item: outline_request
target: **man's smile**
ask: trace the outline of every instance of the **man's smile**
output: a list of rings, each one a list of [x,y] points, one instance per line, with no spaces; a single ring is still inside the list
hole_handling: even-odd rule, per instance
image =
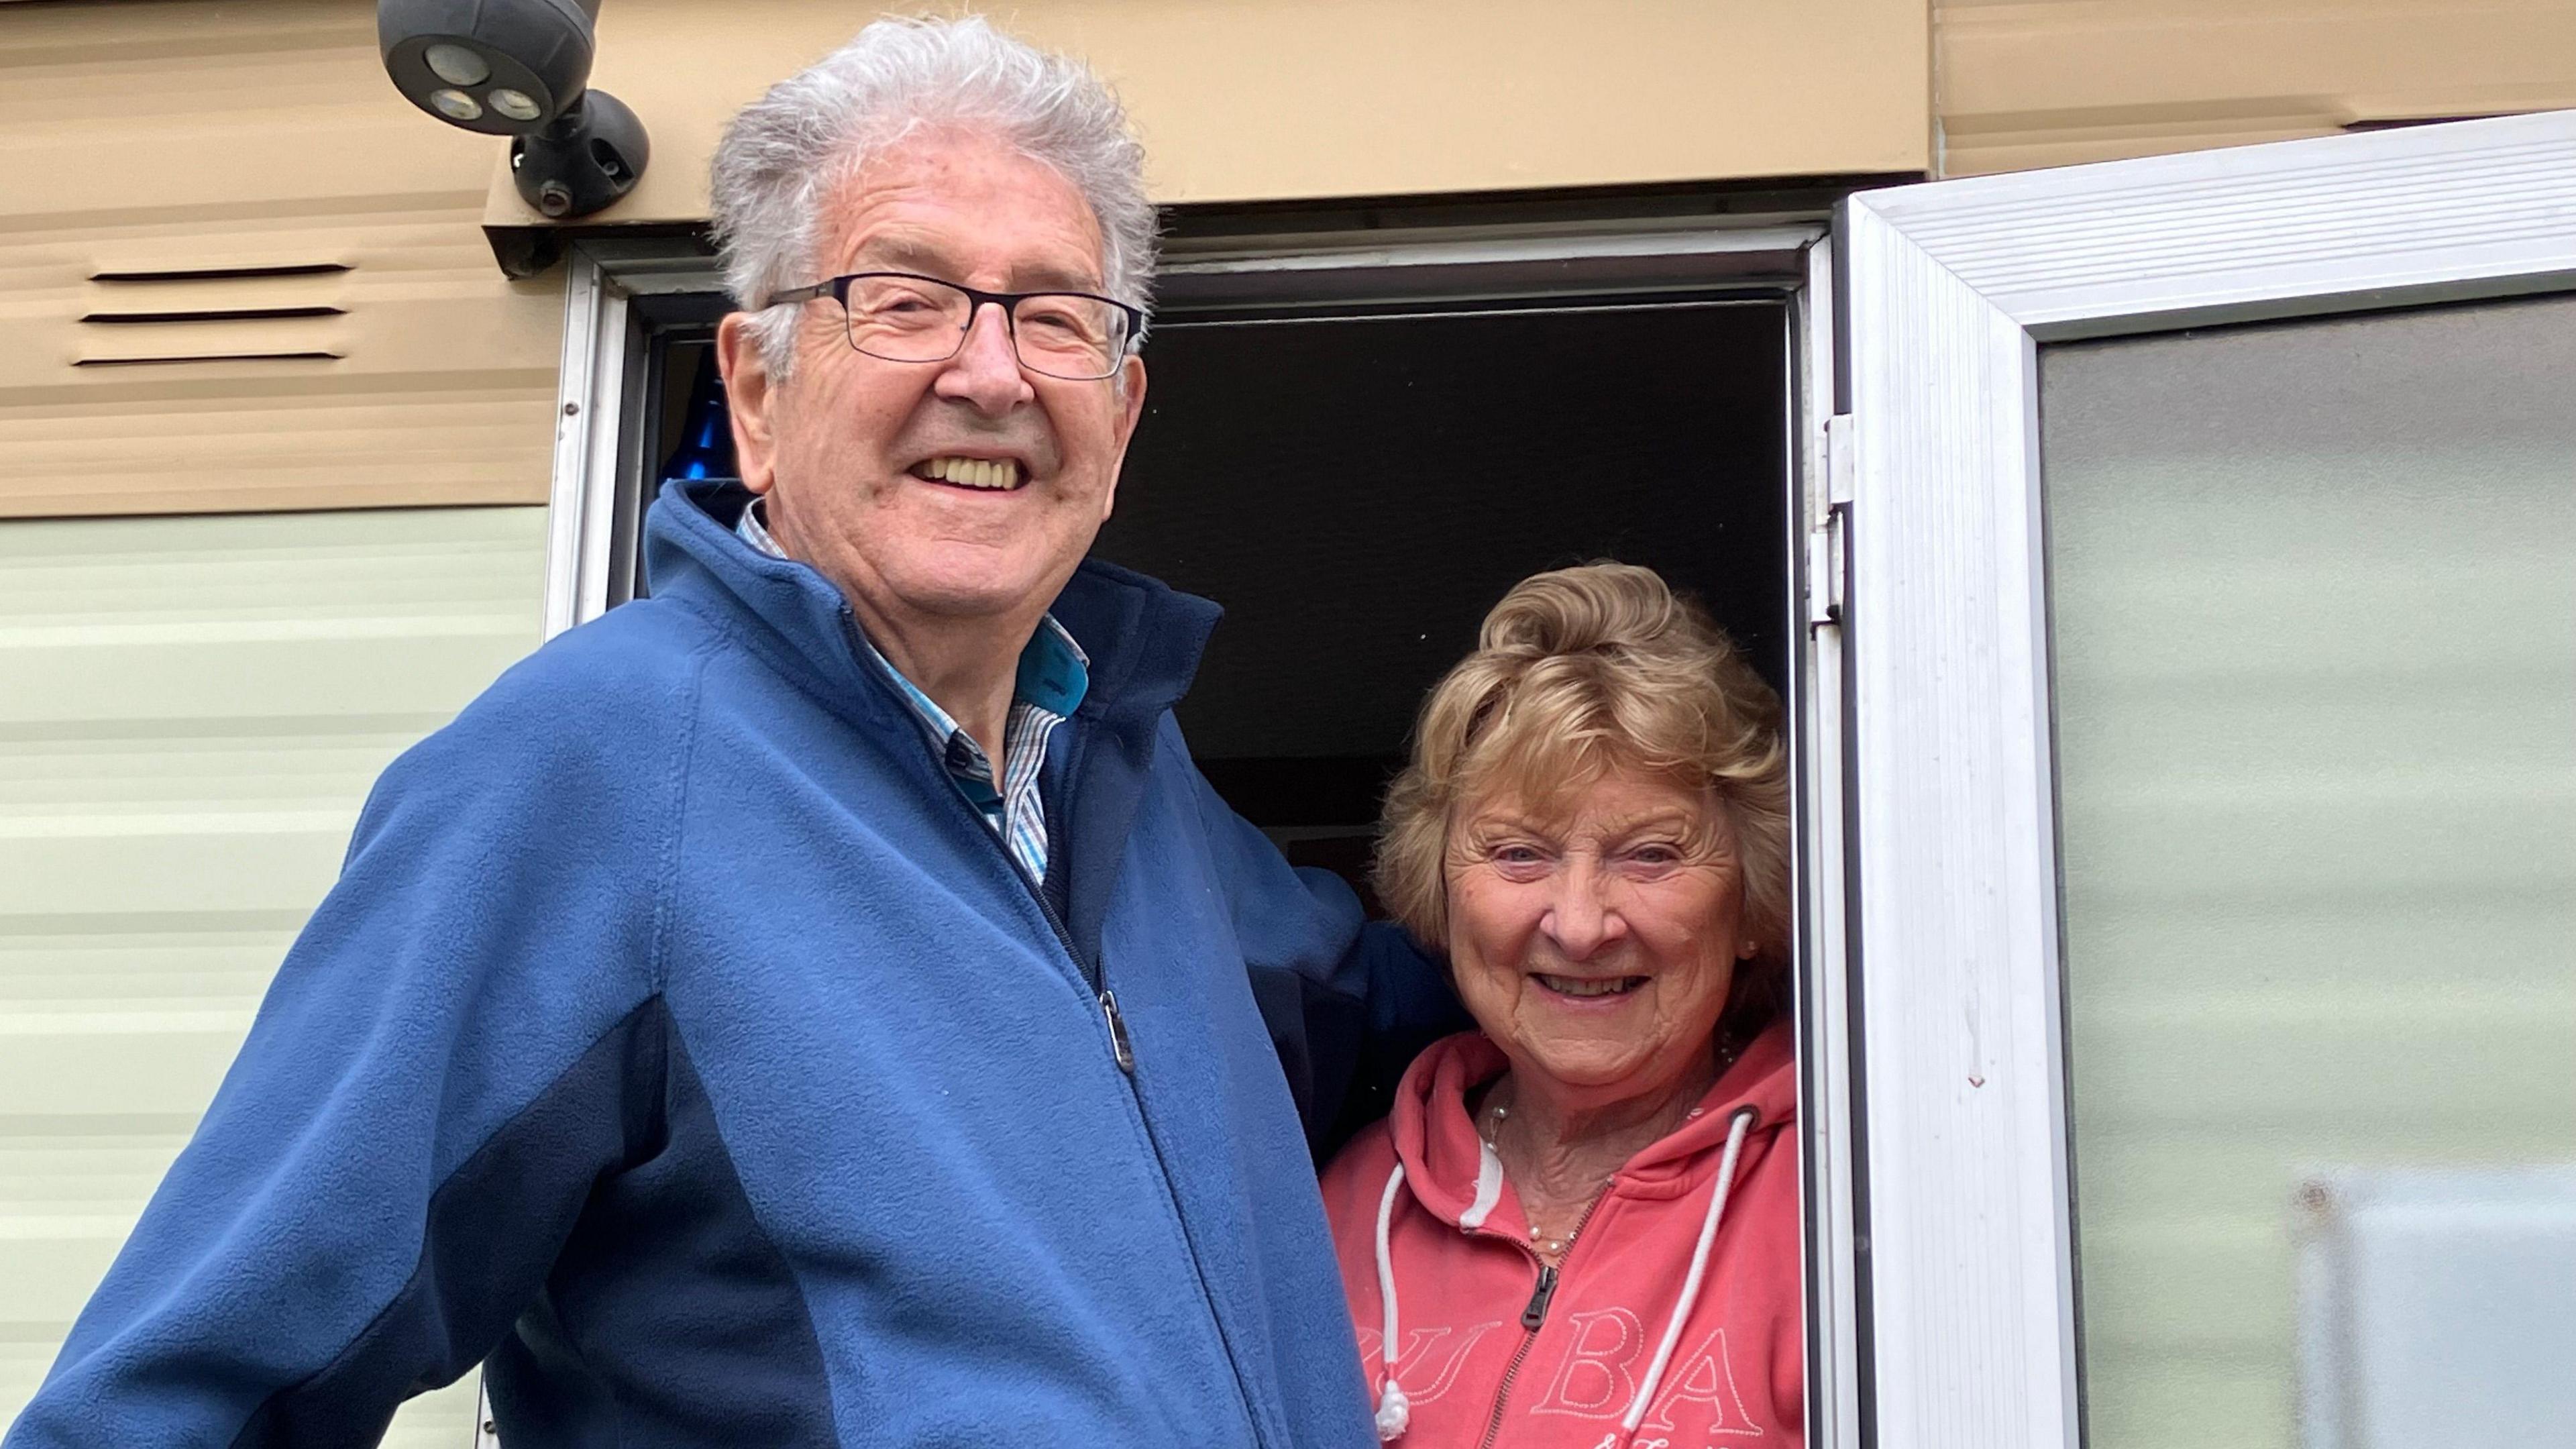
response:
[[[1021,462],[1012,458],[986,459],[951,455],[927,459],[907,470],[910,475],[925,481],[981,491],[1012,491],[1025,486],[1029,473]]]

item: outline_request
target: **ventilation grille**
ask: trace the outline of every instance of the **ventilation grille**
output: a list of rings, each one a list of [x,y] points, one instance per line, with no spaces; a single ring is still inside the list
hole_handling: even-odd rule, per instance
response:
[[[97,368],[203,363],[292,363],[336,360],[346,355],[338,320],[346,316],[345,284],[352,267],[339,261],[252,265],[100,269],[89,275],[74,367]]]

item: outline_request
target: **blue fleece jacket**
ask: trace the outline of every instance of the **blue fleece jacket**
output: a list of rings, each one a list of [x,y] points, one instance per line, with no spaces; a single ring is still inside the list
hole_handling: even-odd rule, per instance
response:
[[[1054,608],[1093,660],[1091,693],[1049,750],[1050,879],[1034,887],[941,773],[833,588],[804,566],[760,557],[728,531],[740,495],[693,483],[657,502],[647,532],[653,596],[554,640],[386,772],[363,814],[341,878],[290,954],[217,1098],[5,1447],[372,1443],[401,1397],[456,1379],[483,1358],[506,1446],[1365,1446],[1376,1442],[1301,1123],[1320,1125],[1366,1037],[1435,1034],[1452,1020],[1445,987],[1330,876],[1296,874],[1193,768],[1172,716],[1217,610],[1134,574],[1086,563]],[[1132,1071],[1118,1062],[1105,990],[1132,1041]]]

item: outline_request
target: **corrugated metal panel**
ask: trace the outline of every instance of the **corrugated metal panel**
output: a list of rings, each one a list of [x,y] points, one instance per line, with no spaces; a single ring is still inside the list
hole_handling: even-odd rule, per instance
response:
[[[216,1087],[286,946],[334,877],[365,791],[392,756],[443,721],[539,638],[545,510],[509,508],[0,523],[0,936],[0,1425],[14,1416]],[[407,1410],[392,1442],[410,1449],[462,1449],[473,1409],[472,1382]]]
[[[414,111],[393,92],[377,59],[372,6],[353,0],[274,0],[220,5],[161,3],[0,5],[0,330],[12,343],[0,353],[0,517],[543,502],[547,492],[561,318],[560,275],[515,285],[500,278],[478,222],[501,142],[454,131]]]
[[[2311,1183],[2342,1168],[2576,1163],[2576,408],[2576,297],[2067,346],[2043,352],[2041,404],[2050,540],[2071,1082],[2088,1415],[2094,1448],[2289,1449],[2298,1442],[2294,1249]]]
[[[1934,6],[1934,96],[1941,175],[1964,175],[2330,134],[2359,123],[2462,117],[2576,107],[2576,5],[2564,0],[1937,0]]]

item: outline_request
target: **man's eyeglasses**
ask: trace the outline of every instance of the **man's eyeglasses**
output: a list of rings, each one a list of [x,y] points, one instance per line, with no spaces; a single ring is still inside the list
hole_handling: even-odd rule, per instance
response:
[[[946,361],[959,353],[977,312],[987,303],[1002,306],[1017,360],[1030,371],[1065,380],[1102,380],[1115,375],[1144,319],[1139,308],[1105,297],[1079,292],[994,293],[927,276],[897,272],[870,272],[836,277],[820,284],[773,293],[763,306],[779,306],[830,296],[844,309],[848,341],[858,352],[884,360],[929,363]]]

